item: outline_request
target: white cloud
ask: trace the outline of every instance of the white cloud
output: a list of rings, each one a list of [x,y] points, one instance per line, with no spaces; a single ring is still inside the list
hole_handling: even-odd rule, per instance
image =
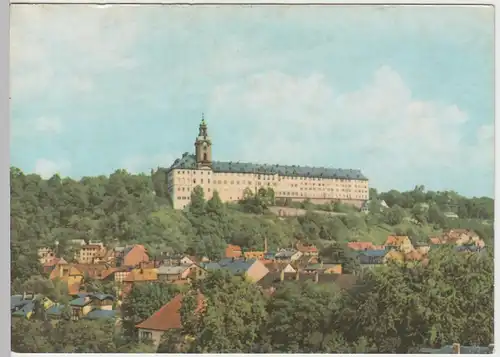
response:
[[[40,117],[35,120],[35,130],[40,132],[49,133],[53,133],[58,134],[62,132],[63,128],[63,126],[61,120],[57,117]]]
[[[42,178],[47,179],[51,177],[56,173],[62,175],[66,172],[71,168],[71,163],[65,160],[55,161],[43,158],[41,158],[36,161],[35,166],[35,172],[41,176]]]
[[[376,71],[370,81],[362,88],[353,92],[338,94],[330,83],[320,74],[315,73],[308,76],[296,77],[280,72],[269,72],[250,76],[240,81],[218,86],[212,93],[210,116],[214,121],[218,118],[229,118],[242,121],[237,125],[249,123],[242,145],[241,159],[252,161],[261,161],[263,151],[268,163],[302,164],[354,168],[361,168],[377,186],[382,184],[388,187],[397,182],[400,175],[430,175],[440,169],[450,170],[459,173],[465,162],[470,167],[485,169],[493,168],[493,132],[491,126],[481,127],[473,138],[467,138],[468,130],[465,126],[468,122],[468,117],[457,105],[421,100],[413,97],[411,91],[397,72],[386,66]]]
[[[11,89],[13,98],[42,94],[59,86],[65,90],[85,92],[91,90],[93,76],[104,70],[115,68],[131,69],[136,63],[130,57],[131,49],[137,38],[136,25],[132,18],[133,13],[125,7],[117,6],[110,8],[87,5],[69,7],[64,5],[13,5],[11,9]]]
[[[159,154],[151,156],[141,155],[135,155],[127,158],[123,160],[121,166],[129,172],[137,174],[140,173],[149,173],[151,169],[155,169],[158,167],[167,167],[172,164],[175,159],[175,157],[170,154]]]

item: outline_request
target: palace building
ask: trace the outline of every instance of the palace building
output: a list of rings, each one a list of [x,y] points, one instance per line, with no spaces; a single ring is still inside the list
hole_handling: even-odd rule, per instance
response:
[[[308,199],[313,203],[319,204],[337,201],[361,207],[368,198],[368,180],[359,170],[316,167],[293,166],[212,161],[212,143],[208,133],[206,121],[202,118],[195,144],[195,154],[184,153],[181,158],[176,159],[167,172],[168,191],[175,209],[183,209],[189,204],[192,191],[198,185],[204,190],[205,198],[210,199],[214,191],[218,191],[220,197],[223,202],[236,202],[242,199],[245,189],[248,188],[255,192],[262,188],[270,187],[274,190],[276,199],[290,199],[294,201],[302,201]]]

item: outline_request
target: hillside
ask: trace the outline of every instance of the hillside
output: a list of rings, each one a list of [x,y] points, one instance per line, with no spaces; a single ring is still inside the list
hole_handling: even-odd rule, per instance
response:
[[[288,203],[272,202],[261,194],[249,195],[239,204],[222,204],[216,195],[206,203],[199,191],[193,198],[192,204],[186,212],[173,210],[165,194],[166,186],[165,175],[160,169],[148,175],[132,175],[123,170],[118,170],[109,176],[85,177],[77,181],[70,178],[61,178],[56,175],[46,181],[34,174],[26,174],[16,168],[11,168],[11,236],[13,260],[13,277],[22,280],[36,267],[36,248],[43,246],[54,246],[54,242],[59,241],[59,254],[71,257],[69,239],[99,240],[106,244],[140,243],[145,245],[153,256],[166,251],[186,252],[218,258],[227,243],[239,245],[243,248],[261,250],[266,236],[270,249],[291,246],[298,239],[316,244],[321,249],[333,242],[370,241],[381,245],[390,234],[408,234],[413,241],[427,241],[429,235],[435,234],[446,228],[472,228],[488,243],[492,242],[493,226],[484,222],[493,219],[493,200],[488,198],[466,198],[452,192],[425,192],[421,187],[409,192],[391,191],[379,194],[372,189],[373,206],[370,214],[360,213],[350,207],[339,204],[315,206],[307,202],[295,205],[304,210],[305,214],[295,217],[279,217],[269,211],[269,206]],[[462,218],[458,219],[447,219],[442,212],[450,210],[453,206]],[[392,208],[382,210],[377,205],[378,199],[384,199]],[[317,210],[343,213],[335,217],[313,211]],[[427,203],[429,207],[426,211],[418,207],[422,203]]]

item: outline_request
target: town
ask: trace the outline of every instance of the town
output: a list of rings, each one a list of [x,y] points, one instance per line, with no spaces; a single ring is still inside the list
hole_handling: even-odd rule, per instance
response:
[[[496,6],[439,6],[356,4],[253,4],[142,4],[138,6],[86,4],[19,4],[10,5],[10,132],[9,149],[11,350],[16,353],[117,353],[276,354],[494,354],[495,138],[494,57]]]
[[[415,203],[410,217],[406,217],[406,210],[393,202],[405,196],[371,191],[371,199],[359,207],[337,203],[330,207],[321,204],[267,201],[259,199],[259,192],[236,203],[221,203],[216,190],[209,200],[204,199],[202,190],[195,188],[191,195],[191,202],[184,211],[159,209],[151,213],[168,212],[178,220],[182,215],[201,230],[211,223],[223,227],[231,215],[258,221],[263,219],[285,226],[298,223],[302,228],[301,233],[296,231],[293,239],[279,240],[283,233],[271,230],[242,231],[246,237],[243,241],[235,236],[226,244],[212,236],[214,227],[202,232],[186,250],[147,243],[119,244],[118,240],[72,239],[57,235],[51,244],[37,247],[33,273],[25,273],[26,266],[18,266],[20,278],[13,273],[11,304],[13,324],[13,343],[27,351],[40,351],[40,347],[26,347],[25,331],[43,322],[45,331],[58,331],[60,323],[78,326],[107,326],[108,339],[113,339],[117,330],[121,332],[122,348],[115,343],[114,351],[158,352],[191,351],[347,351],[380,351],[386,348],[434,354],[446,348],[464,353],[490,353],[492,341],[483,333],[486,320],[479,320],[481,336],[466,340],[421,340],[420,345],[387,346],[355,338],[349,342],[313,346],[311,341],[303,342],[301,347],[282,347],[276,342],[268,342],[269,336],[253,337],[247,347],[223,346],[201,349],[203,344],[194,336],[201,326],[191,318],[210,309],[210,300],[217,305],[213,293],[220,299],[250,289],[233,303],[243,304],[246,298],[254,309],[285,302],[295,294],[304,295],[305,301],[316,298],[308,294],[332,294],[338,299],[361,289],[371,280],[373,284],[385,274],[387,279],[408,279],[408,273],[429,277],[433,274],[458,274],[464,268],[467,274],[480,269],[485,284],[492,265],[489,247],[492,238],[483,227],[489,227],[484,205],[477,211],[483,219],[461,219],[439,212],[434,219],[435,204]],[[110,176],[110,181],[119,178],[122,185],[144,190],[126,179],[148,180],[155,179],[118,172]],[[271,315],[279,311],[268,307],[259,323],[272,323],[272,329],[279,328]],[[52,182],[53,188],[68,186],[70,180],[55,177],[47,181],[39,181],[39,185]],[[230,304],[218,313],[240,314],[243,307]],[[18,181],[31,178],[12,168],[14,191]],[[195,302],[191,312],[184,311],[184,300],[194,296]],[[425,193],[417,186],[411,195],[422,197],[445,194]],[[373,225],[374,218],[377,222],[367,235],[360,234],[363,225]],[[102,351],[77,346],[83,342],[74,342],[73,351]],[[168,231],[183,224],[182,220],[165,224]],[[122,200],[133,200],[135,192],[125,190]],[[449,260],[454,267],[452,271],[437,267]],[[353,334],[343,327],[336,325],[337,334]],[[22,249],[26,252],[32,248],[18,246],[14,235],[13,250]],[[190,336],[196,343],[179,340],[179,336]],[[477,214],[473,211],[454,209],[461,214]],[[381,226],[390,230],[385,234],[373,228]],[[329,226],[333,221],[342,224],[344,229]],[[361,316],[342,316],[352,322]],[[14,230],[21,217],[13,216]],[[473,228],[453,228],[460,223]],[[21,340],[15,343],[18,327]],[[423,222],[434,227],[426,231]],[[297,312],[310,309],[300,305]],[[322,327],[321,333],[333,333]],[[161,192],[161,185],[154,192]]]

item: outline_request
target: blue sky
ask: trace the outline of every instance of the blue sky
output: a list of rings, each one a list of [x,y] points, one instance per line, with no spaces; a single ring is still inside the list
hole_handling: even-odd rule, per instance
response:
[[[451,189],[467,195],[493,195],[494,175],[494,28],[493,7],[307,6],[118,6],[12,5],[11,13],[11,163],[27,172],[37,172],[46,178],[56,172],[64,176],[78,177],[110,173],[121,167],[133,172],[146,172],[158,166],[166,167],[185,151],[191,151],[203,111],[213,138],[213,160],[308,165],[360,169],[370,180],[370,186],[380,189],[410,189],[420,183],[433,190]]]

